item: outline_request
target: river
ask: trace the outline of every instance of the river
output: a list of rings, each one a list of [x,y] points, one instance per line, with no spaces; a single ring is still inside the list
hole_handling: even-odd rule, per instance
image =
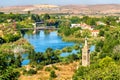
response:
[[[57,35],[57,31],[53,31],[48,34],[44,34],[46,33],[42,30],[40,31],[36,34],[27,34],[27,32],[24,36],[25,40],[26,39],[33,45],[36,52],[46,52],[44,51],[48,48],[52,48],[53,50],[60,49],[60,50],[64,48],[64,47],[73,46],[76,44],[73,42],[66,42],[62,41],[62,38],[61,37]],[[65,57],[71,54],[75,54],[80,51],[76,50],[73,50],[72,52],[65,54],[67,53],[62,53],[61,56],[64,57]],[[22,61],[22,65],[25,65],[29,63],[29,60],[25,58],[27,57],[25,53],[22,57],[25,59]],[[92,45],[90,48],[90,51],[94,51],[95,46]]]
[[[62,41],[62,38],[61,37],[57,35],[57,31],[50,32],[49,34],[45,34],[45,32],[41,30],[41,31],[36,34],[32,35],[25,34],[24,37],[26,39],[33,45],[36,52],[43,52],[48,48],[50,47],[51,48],[55,50],[56,49],[61,49],[67,46],[72,46],[75,44],[72,42],[66,42]]]

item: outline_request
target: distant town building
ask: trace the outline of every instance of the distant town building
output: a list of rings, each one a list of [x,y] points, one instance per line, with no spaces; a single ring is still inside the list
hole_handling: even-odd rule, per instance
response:
[[[85,44],[82,50],[82,66],[89,66],[90,64],[90,53],[87,42],[87,36],[85,39]]]
[[[100,25],[106,26],[104,25],[107,25],[103,22],[99,21],[95,24]]]
[[[92,29],[91,34],[93,37],[97,37],[99,33],[99,30],[93,30]]]
[[[71,28],[78,27],[80,27],[82,29],[86,29],[93,30],[93,26],[88,25],[84,23],[80,23],[82,24],[71,24]]]
[[[91,31],[91,36],[96,37],[98,36],[99,32],[99,30],[92,30],[95,28],[92,26],[88,25],[84,23],[80,24],[71,24],[71,28],[78,27],[82,28],[80,29],[87,29]],[[82,34],[82,30],[80,31]]]
[[[71,24],[71,28],[77,27],[81,27],[81,24]]]
[[[7,21],[9,24],[12,20],[13,19],[7,19]]]
[[[115,21],[118,23],[120,23],[120,20]]]

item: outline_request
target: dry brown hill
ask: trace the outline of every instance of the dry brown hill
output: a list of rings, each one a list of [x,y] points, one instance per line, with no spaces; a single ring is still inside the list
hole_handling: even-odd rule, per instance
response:
[[[100,13],[98,14],[102,13],[106,14],[107,13],[120,13],[120,4],[101,4],[97,5],[68,5],[62,6],[62,10],[68,12],[74,13],[77,14],[81,14],[79,13],[84,14],[95,14]]]
[[[6,13],[11,13],[9,12],[18,13],[25,13],[29,11],[32,11],[30,12],[39,14],[44,13],[64,13],[79,14],[120,14],[120,4],[106,4],[90,5],[66,5],[62,6],[52,5],[44,4],[46,5],[34,5],[18,6],[6,7],[0,8],[0,11],[2,11]]]

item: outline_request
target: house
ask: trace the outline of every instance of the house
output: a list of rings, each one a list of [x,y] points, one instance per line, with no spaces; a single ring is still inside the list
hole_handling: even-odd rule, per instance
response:
[[[99,21],[95,24],[100,25],[101,25],[105,26],[106,24],[100,21]]]
[[[81,27],[81,25],[79,24],[71,24],[71,28],[77,27]]]
[[[99,30],[93,30],[92,29],[91,34],[93,37],[97,37],[99,33]]]
[[[82,25],[81,23],[81,28],[84,29],[93,30],[93,27],[84,23]]]
[[[84,29],[93,30],[93,27],[84,23],[80,23],[82,24],[71,24],[71,28],[77,27],[75,28],[80,27],[82,28],[80,29]]]
[[[99,30],[92,30],[95,28],[92,26],[88,25],[84,23],[80,24],[71,24],[71,28],[78,27],[79,27],[84,30],[85,29],[87,29],[91,31],[91,36],[96,37],[98,36],[99,32]],[[82,30],[79,31],[82,33]]]
[[[115,21],[118,23],[120,23],[120,20]]]

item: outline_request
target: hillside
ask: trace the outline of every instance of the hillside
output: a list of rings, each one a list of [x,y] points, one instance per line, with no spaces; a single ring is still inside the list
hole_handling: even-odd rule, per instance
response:
[[[54,80],[71,80],[73,75],[79,64],[78,60],[77,62],[69,63],[70,64],[66,64],[60,63],[62,64],[58,63],[51,65],[45,66],[42,70],[38,70],[38,73],[34,75],[30,76],[21,75],[19,78],[19,80],[31,80],[29,79],[34,80],[49,80],[50,78],[50,71],[46,71],[46,68],[50,68],[51,70],[55,70],[55,72],[57,76],[55,79],[51,79]],[[30,66],[25,66],[25,68],[28,67],[26,68],[30,68]],[[56,68],[57,69],[54,69],[54,65]]]
[[[93,15],[100,14],[118,14],[119,16],[120,12],[120,4],[107,4],[91,5],[68,5],[60,6],[54,5],[43,4],[39,5],[30,5],[22,6],[18,6],[4,7],[0,8],[0,11],[2,11],[6,13],[11,13],[9,12],[18,13],[27,13],[28,11],[32,11],[30,12],[40,14],[45,13],[64,13],[79,14],[83,15],[86,14],[93,14],[91,15],[95,14]]]
[[[106,14],[110,13],[108,14],[113,13],[120,13],[120,4],[101,4],[97,5],[68,5],[62,6],[62,10],[66,10],[66,12],[68,12],[76,14]]]

